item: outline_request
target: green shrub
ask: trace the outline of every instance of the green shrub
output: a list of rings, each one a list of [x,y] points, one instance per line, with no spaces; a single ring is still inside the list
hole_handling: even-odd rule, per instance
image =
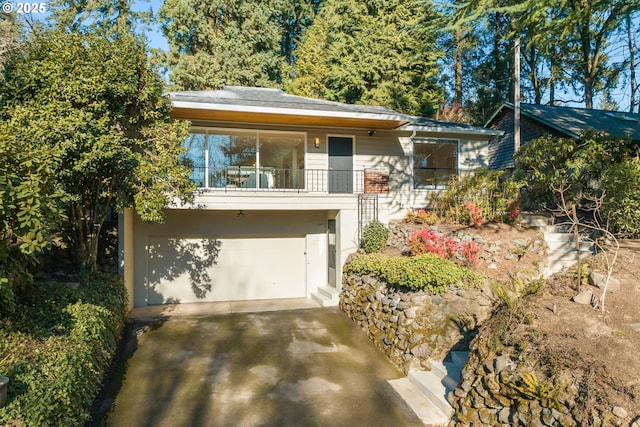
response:
[[[474,225],[479,225],[485,221],[512,221],[514,208],[519,197],[520,188],[524,185],[524,181],[504,178],[505,171],[479,169],[472,175],[462,177],[457,181],[452,181],[444,192],[434,192],[432,196],[432,207],[438,216],[456,223]]]
[[[381,251],[385,246],[389,236],[389,230],[385,225],[378,221],[372,221],[364,227],[362,241],[362,247],[366,253],[372,253]]]
[[[393,286],[407,287],[413,290],[424,290],[431,293],[443,292],[453,285],[475,285],[481,282],[481,276],[464,267],[458,265],[450,260],[444,259],[434,254],[429,253],[412,257],[392,257],[381,254],[359,254],[349,263],[345,267],[345,272],[363,274],[361,275],[371,274]]]
[[[0,330],[0,374],[10,378],[7,405],[0,410],[0,424],[21,424],[27,426],[72,426],[84,424],[88,420],[90,408],[100,388],[103,376],[115,353],[123,328],[126,309],[126,291],[121,281],[115,277],[102,274],[94,274],[84,279],[81,289],[74,289],[61,285],[36,285],[27,297],[19,301],[15,316],[4,318]]]
[[[629,160],[612,166],[604,173],[603,180],[603,187],[605,190],[605,201],[602,207],[602,214],[609,225],[610,231],[623,237],[632,238],[636,238],[640,237],[640,185],[640,162],[632,160]]]

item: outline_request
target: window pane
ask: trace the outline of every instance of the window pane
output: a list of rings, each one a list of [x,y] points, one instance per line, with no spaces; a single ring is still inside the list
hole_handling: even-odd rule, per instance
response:
[[[205,182],[204,178],[205,170],[205,157],[204,153],[206,137],[204,133],[193,132],[187,137],[183,143],[184,147],[186,147],[186,152],[183,157],[192,169],[192,173],[190,179],[196,183],[199,187],[203,187]]]
[[[304,188],[304,134],[278,133],[260,133],[260,161],[261,171],[260,188],[266,188],[295,189]]]
[[[216,187],[234,186],[237,187],[245,187],[250,185],[249,179],[252,173],[255,180],[256,154],[256,148],[257,136],[255,132],[230,131],[220,131],[210,130],[208,136],[210,185]]]
[[[457,143],[453,141],[436,141],[430,142],[414,142],[414,188],[429,187],[440,187],[445,186],[452,177],[457,174],[456,154],[457,152]]]

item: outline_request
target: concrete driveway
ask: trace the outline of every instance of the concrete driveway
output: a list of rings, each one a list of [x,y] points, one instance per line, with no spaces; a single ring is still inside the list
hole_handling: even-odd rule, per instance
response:
[[[386,380],[403,376],[349,319],[336,308],[308,308],[293,310],[246,313],[189,315],[137,320],[128,340],[129,358],[114,401],[106,400],[107,405],[114,403],[101,425],[114,426],[235,426],[418,426],[422,424],[401,398],[397,396]]]

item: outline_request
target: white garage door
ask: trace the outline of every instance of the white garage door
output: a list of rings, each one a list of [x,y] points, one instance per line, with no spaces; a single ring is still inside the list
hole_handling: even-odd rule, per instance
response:
[[[148,304],[156,304],[186,302],[227,301],[306,297],[306,274],[305,237],[299,237],[253,237],[213,238],[150,237],[148,249]]]

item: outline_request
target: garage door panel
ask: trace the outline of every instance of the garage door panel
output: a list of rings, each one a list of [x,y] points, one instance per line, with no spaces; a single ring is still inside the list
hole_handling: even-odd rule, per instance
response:
[[[303,237],[201,238],[180,238],[154,237],[149,239],[148,276],[148,304],[158,304],[176,302],[227,301],[256,299],[268,299],[302,297],[306,297],[305,245]]]

